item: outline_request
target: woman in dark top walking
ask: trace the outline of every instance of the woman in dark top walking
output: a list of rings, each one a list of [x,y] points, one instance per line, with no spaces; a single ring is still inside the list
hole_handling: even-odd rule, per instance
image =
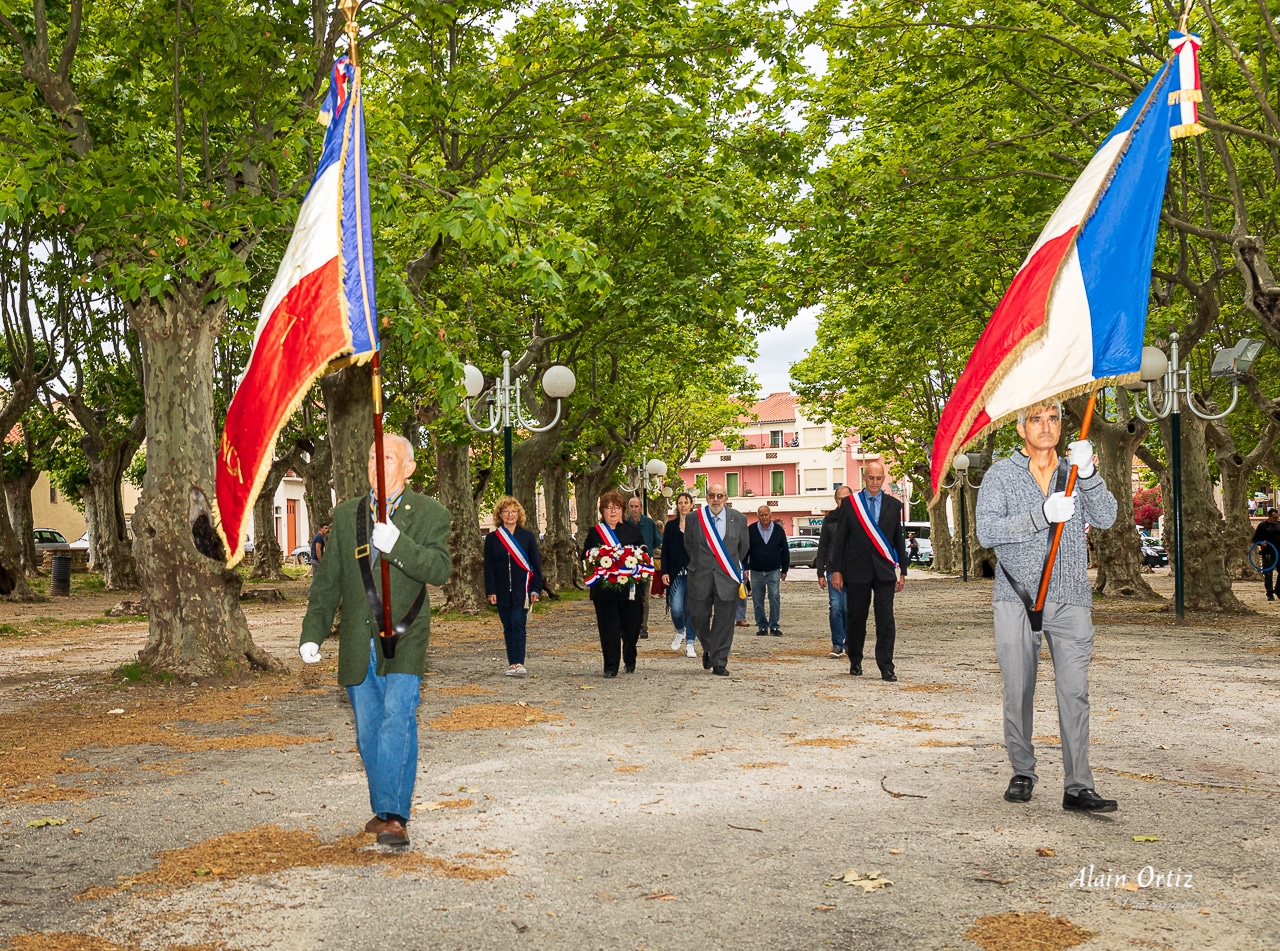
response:
[[[687,607],[687,568],[689,560],[684,542],[685,520],[693,508],[693,499],[690,493],[682,492],[676,497],[677,514],[665,524],[662,547],[662,581],[668,592],[670,614],[676,633],[671,645],[673,651],[684,651],[687,657],[696,657],[695,637]]]
[[[484,547],[484,569],[486,593],[490,604],[496,606],[501,620],[509,665],[505,675],[515,677],[526,677],[526,624],[528,611],[539,598],[542,586],[542,573],[536,537],[533,532],[524,527],[525,512],[518,499],[504,495],[496,504],[493,515],[494,530],[486,536]]]
[[[595,609],[604,665],[604,678],[617,677],[621,660],[627,673],[633,673],[636,667],[637,649],[642,616],[642,598],[647,595],[647,588],[643,583],[612,587],[602,583],[592,586],[590,596]],[[601,522],[588,530],[582,556],[585,562],[591,550],[613,544],[609,537],[610,532],[619,544],[644,547],[639,525],[622,521],[626,501],[617,490],[609,490],[600,496],[599,503]]]

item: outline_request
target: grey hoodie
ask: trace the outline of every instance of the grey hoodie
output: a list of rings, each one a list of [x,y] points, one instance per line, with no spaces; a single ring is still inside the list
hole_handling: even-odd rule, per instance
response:
[[[1052,527],[1043,514],[1045,496],[1029,469],[1029,459],[1021,450],[995,462],[982,480],[976,508],[976,533],[981,544],[996,551],[1000,565],[1034,594],[1038,590],[1045,557],[1051,541]],[[1102,530],[1114,524],[1118,505],[1097,470],[1088,479],[1078,478],[1073,494],[1077,499],[1075,515],[1066,522],[1047,596],[1047,602],[1089,607],[1092,603],[1092,588],[1087,573],[1086,523]],[[1021,601],[1002,571],[997,569],[993,597],[994,601]]]

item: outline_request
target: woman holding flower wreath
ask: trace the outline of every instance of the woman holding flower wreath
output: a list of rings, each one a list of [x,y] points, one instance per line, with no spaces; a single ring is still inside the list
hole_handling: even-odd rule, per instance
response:
[[[608,490],[599,497],[600,522],[588,530],[582,555],[585,567],[584,575],[595,610],[606,678],[616,678],[621,661],[628,673],[634,673],[642,615],[642,598],[646,595],[653,568],[638,525],[623,521],[625,500],[617,490]]]

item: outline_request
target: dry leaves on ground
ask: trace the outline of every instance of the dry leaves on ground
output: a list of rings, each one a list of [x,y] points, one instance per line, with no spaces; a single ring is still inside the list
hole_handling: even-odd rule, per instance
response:
[[[427,726],[431,729],[441,731],[459,731],[485,729],[509,729],[547,722],[556,722],[564,719],[564,715],[545,711],[542,707],[521,702],[513,703],[472,704],[458,707],[428,722]]]
[[[1010,912],[980,917],[964,937],[977,944],[985,951],[1060,951],[1084,943],[1097,934],[1079,927],[1062,917],[1051,917],[1042,912],[1030,913]]]
[[[851,867],[842,874],[835,877],[833,881],[840,882],[862,888],[864,894],[868,894],[872,891],[894,885],[892,881],[883,877],[880,871],[862,873]]]

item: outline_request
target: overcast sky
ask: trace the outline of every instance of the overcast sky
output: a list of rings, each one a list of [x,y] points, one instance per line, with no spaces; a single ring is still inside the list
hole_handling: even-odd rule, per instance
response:
[[[816,343],[816,331],[818,324],[817,309],[805,311],[793,318],[785,328],[766,331],[757,338],[758,357],[749,364],[760,383],[760,393],[762,397],[772,393],[791,391],[790,366],[802,359]]]

